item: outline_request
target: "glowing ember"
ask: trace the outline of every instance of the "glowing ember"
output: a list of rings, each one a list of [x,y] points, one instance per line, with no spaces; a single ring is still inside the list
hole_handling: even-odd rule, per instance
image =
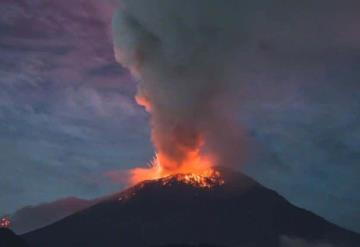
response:
[[[164,158],[157,154],[152,162],[151,161],[148,168],[136,168],[131,171],[131,183],[134,184],[141,182],[145,180],[154,180],[162,178],[169,177],[175,175],[177,179],[186,183],[191,184],[197,185],[201,187],[207,187],[220,177],[220,173],[213,169],[213,163],[211,158],[207,156],[201,156],[198,151],[196,151],[187,153],[187,157],[180,165],[168,166],[164,166],[160,160],[167,160]]]
[[[0,228],[9,228],[11,224],[11,221],[6,217],[4,217],[0,219]]]
[[[218,171],[212,171],[212,173],[207,176],[203,176],[194,174],[179,174],[174,176],[170,176],[162,179],[161,181],[164,186],[169,184],[175,179],[177,181],[197,187],[204,188],[210,188],[224,184],[224,180],[223,179]]]

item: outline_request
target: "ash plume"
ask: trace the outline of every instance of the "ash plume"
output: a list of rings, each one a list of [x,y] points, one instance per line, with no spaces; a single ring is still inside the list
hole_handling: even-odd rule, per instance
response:
[[[359,6],[359,2],[354,0],[342,1],[303,1],[261,0],[249,1],[229,0],[225,1],[215,0],[184,1],[180,0],[123,0],[113,20],[113,29],[117,61],[128,67],[138,80],[138,103],[145,106],[151,115],[152,138],[163,165],[166,169],[182,166],[187,160],[189,153],[200,150],[201,154],[209,156],[222,165],[239,164],[249,150],[245,150],[249,145],[246,135],[236,120],[241,113],[242,120],[255,119],[258,125],[264,124],[265,132],[275,131],[265,121],[274,121],[272,117],[274,112],[279,111],[294,113],[288,120],[300,118],[292,109],[300,106],[295,102],[301,102],[310,109],[302,115],[304,119],[311,117],[311,112],[318,109],[331,112],[332,106],[341,104],[356,105],[356,99],[347,97],[354,89],[358,89],[358,81],[349,79],[341,82],[346,86],[339,92],[338,88],[339,82],[329,76],[339,65],[339,61],[348,64],[352,64],[351,52],[359,49],[356,32],[352,23],[360,21],[355,11]],[[359,78],[357,72],[353,78]]]
[[[123,5],[115,16],[114,21],[115,50],[118,61],[129,68],[138,79],[138,93],[136,97],[138,103],[144,106],[151,115],[152,138],[161,161],[165,169],[172,169],[182,165],[189,157],[189,153],[198,152],[204,155],[211,155],[211,159],[227,163],[236,158],[238,162],[241,158],[241,133],[230,115],[231,103],[228,93],[232,79],[228,77],[228,66],[232,58],[232,49],[237,42],[241,42],[242,38],[238,31],[236,10],[239,4],[235,1],[222,2],[220,9],[218,1],[122,1]]]

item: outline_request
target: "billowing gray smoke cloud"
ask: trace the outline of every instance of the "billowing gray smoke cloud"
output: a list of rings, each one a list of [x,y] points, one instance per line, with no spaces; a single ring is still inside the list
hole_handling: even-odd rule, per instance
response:
[[[244,35],[238,25],[238,12],[240,5],[237,1],[229,1],[221,4],[217,1],[202,1],[194,2],[172,1],[123,1],[124,5],[114,18],[115,42],[118,60],[130,68],[133,73],[139,77],[138,101],[146,106],[151,113],[151,118],[153,131],[152,136],[157,149],[169,162],[162,164],[169,168],[180,165],[187,157],[189,151],[195,150],[203,144],[202,151],[211,152],[224,162],[234,158],[231,151],[236,149],[238,155],[240,148],[240,138],[239,133],[225,113],[230,107],[227,93],[230,83],[233,79],[228,76],[234,49],[242,40]]]
[[[231,116],[234,103],[243,106],[241,110],[251,116],[259,112],[249,112],[248,105],[258,105],[291,104],[302,96],[319,99],[317,94],[323,89],[328,96],[322,103],[326,105],[337,91],[338,81],[319,82],[327,76],[328,70],[340,60],[346,63],[350,52],[359,48],[360,37],[353,34],[353,23],[359,22],[359,18],[355,9],[360,5],[355,1],[344,1],[339,5],[339,1],[289,1],[277,0],[267,1],[261,0],[249,1],[229,0],[225,1],[215,0],[184,1],[180,0],[123,0],[120,8],[114,18],[115,47],[118,60],[129,68],[139,78],[138,95],[139,101],[145,102],[150,113],[155,147],[176,161],[184,159],[186,151],[198,146],[201,139],[206,140],[204,150],[216,154],[222,163],[238,163],[243,155],[241,144],[242,136]],[[343,89],[349,91],[353,89],[353,80]],[[347,101],[346,93],[337,95]]]

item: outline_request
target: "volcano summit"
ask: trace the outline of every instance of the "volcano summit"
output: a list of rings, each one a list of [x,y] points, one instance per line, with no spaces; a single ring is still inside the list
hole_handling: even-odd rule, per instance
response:
[[[188,175],[175,175],[155,180],[145,181],[134,186],[122,192],[107,198],[94,206],[68,217],[52,225],[24,235],[30,246],[42,247],[49,246],[55,247],[96,246],[110,247],[114,246],[141,247],[171,244],[211,244],[223,246],[248,246],[271,247],[283,246],[281,242],[282,237],[301,239],[308,242],[332,244],[329,246],[360,246],[360,235],[341,228],[312,213],[294,206],[276,192],[266,188],[250,178],[240,173],[227,171],[223,171],[220,176],[208,181],[208,186],[201,186],[203,181]]]

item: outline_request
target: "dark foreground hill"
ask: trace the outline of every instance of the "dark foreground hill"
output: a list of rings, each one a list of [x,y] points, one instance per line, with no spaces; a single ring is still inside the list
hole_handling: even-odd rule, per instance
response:
[[[5,228],[0,228],[0,247],[28,247],[28,246],[22,238],[18,236],[9,229]]]
[[[120,246],[133,247],[160,246],[170,244],[188,244],[193,247],[199,244],[209,244],[217,246],[239,247],[244,246],[275,247],[280,246],[279,240],[284,237],[302,239],[307,242],[330,243],[335,246],[360,247],[360,236],[337,226],[312,213],[294,206],[275,192],[266,188],[249,178],[239,173],[228,173],[224,173],[225,183],[208,188],[203,188],[179,181],[176,175],[170,178],[144,182],[125,191],[109,198],[87,209],[77,213],[47,227],[24,235],[28,243],[34,247],[77,247],[81,246],[92,247],[116,247]]]
[[[225,247],[223,246],[219,246],[204,244],[195,245],[183,244],[169,244],[169,245],[153,246],[151,247]]]

